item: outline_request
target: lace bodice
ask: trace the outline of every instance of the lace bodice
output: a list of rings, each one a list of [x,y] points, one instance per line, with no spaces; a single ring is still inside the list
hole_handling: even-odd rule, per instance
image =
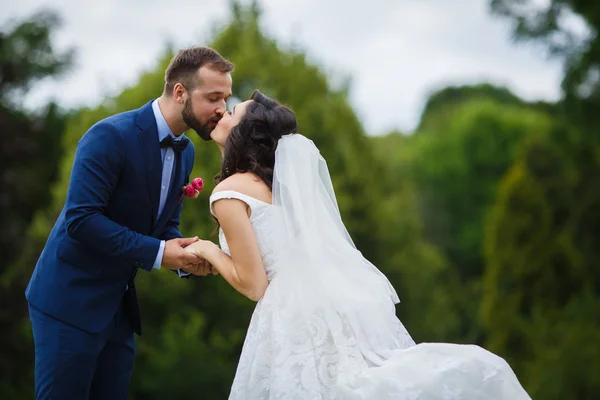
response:
[[[249,206],[251,211],[250,220],[262,258],[263,263],[269,280],[275,275],[274,267],[276,259],[276,238],[279,221],[277,218],[277,208],[270,204],[236,191],[229,190],[213,193],[210,198],[210,211],[214,216],[213,203],[221,199],[237,199],[244,202]],[[219,229],[219,241],[222,251],[231,256],[231,254],[223,230]]]

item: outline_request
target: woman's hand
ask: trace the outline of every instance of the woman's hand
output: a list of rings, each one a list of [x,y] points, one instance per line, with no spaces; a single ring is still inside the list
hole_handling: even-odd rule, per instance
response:
[[[210,259],[211,255],[214,257],[215,251],[221,251],[219,247],[211,241],[207,240],[198,240],[198,241],[186,247],[185,246],[185,250],[190,253],[197,255],[199,257],[206,259]]]
[[[209,253],[214,259],[215,251],[221,252],[220,248],[212,242],[207,240],[200,240],[184,248],[184,250],[201,258],[201,262],[187,266],[187,268],[183,268],[184,271],[199,276],[205,276],[209,274],[215,275],[219,274],[217,270],[207,257]]]

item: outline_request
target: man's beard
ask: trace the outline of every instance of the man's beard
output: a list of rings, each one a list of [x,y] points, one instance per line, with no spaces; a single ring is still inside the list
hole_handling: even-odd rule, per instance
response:
[[[211,141],[210,133],[213,130],[209,128],[208,123],[202,123],[194,114],[192,108],[191,100],[192,99],[188,98],[185,103],[182,112],[182,117],[184,122],[188,127],[192,129],[205,141]]]

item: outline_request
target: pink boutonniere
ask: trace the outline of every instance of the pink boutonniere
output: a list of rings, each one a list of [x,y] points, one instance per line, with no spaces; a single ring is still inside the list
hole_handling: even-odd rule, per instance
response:
[[[182,187],[182,193],[179,199],[180,203],[184,196],[190,197],[196,199],[204,187],[204,183],[202,178],[197,177],[192,180],[192,182]]]

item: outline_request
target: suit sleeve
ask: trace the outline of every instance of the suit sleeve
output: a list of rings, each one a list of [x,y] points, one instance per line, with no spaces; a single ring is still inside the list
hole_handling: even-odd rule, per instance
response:
[[[66,228],[69,236],[98,252],[110,256],[130,259],[135,266],[151,271],[159,250],[160,240],[140,234],[118,224],[106,217],[105,212],[118,181],[125,159],[123,136],[117,128],[110,124],[100,122],[91,128],[78,143],[66,200]]]

